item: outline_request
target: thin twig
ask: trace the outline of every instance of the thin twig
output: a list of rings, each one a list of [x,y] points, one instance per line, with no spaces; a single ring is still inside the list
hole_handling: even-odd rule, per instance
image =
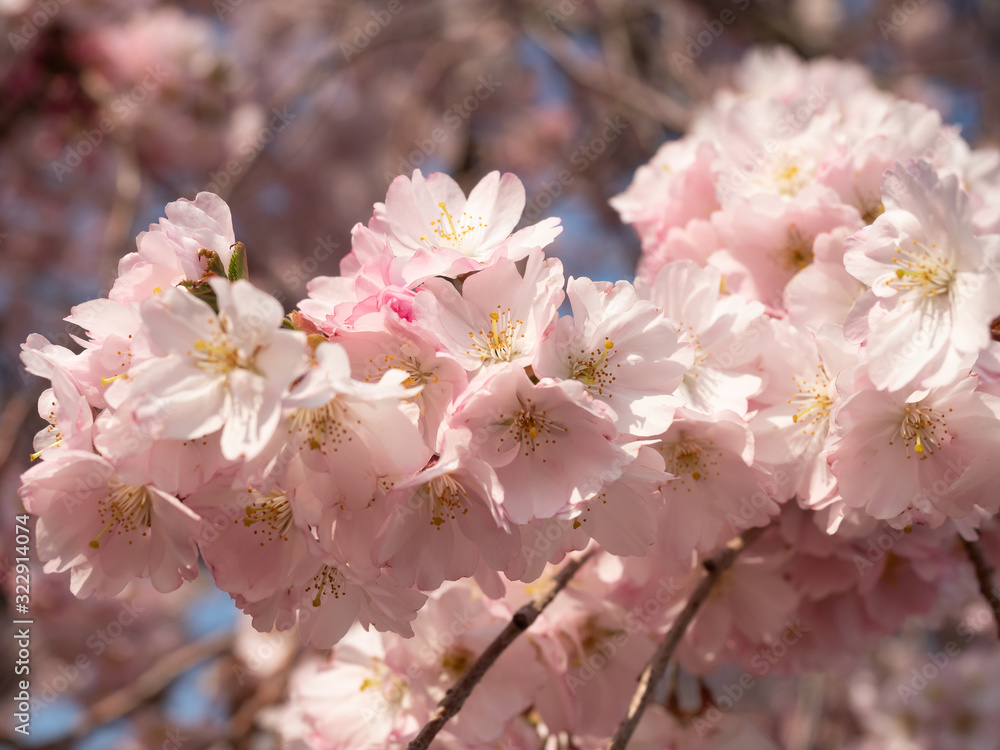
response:
[[[459,711],[473,690],[489,669],[520,634],[529,628],[541,613],[577,572],[595,553],[591,551],[565,565],[556,576],[551,587],[542,595],[519,609],[505,628],[477,659],[470,668],[446,694],[439,704],[426,725],[409,745],[407,750],[426,750],[447,721]]]
[[[640,80],[622,74],[588,58],[562,35],[534,29],[526,29],[525,33],[574,79],[580,84],[598,93],[621,103],[671,129],[682,132],[686,129],[691,117],[691,111],[665,94]]]
[[[1000,594],[994,585],[994,576],[995,570],[986,558],[979,540],[970,541],[960,536],[961,541],[974,568],[980,592],[989,606],[997,623],[998,631],[998,637],[1000,637]]]
[[[78,723],[72,733],[39,748],[39,750],[49,750],[68,746],[72,740],[84,737],[97,728],[127,715],[140,706],[154,699],[184,673],[201,663],[226,652],[232,647],[233,634],[228,632],[221,634],[211,634],[166,655],[131,684],[105,697],[88,707],[82,721]]]
[[[767,527],[755,527],[745,532],[733,543],[703,562],[706,572],[644,671],[627,714],[606,750],[623,750],[627,745],[664,674],[675,651],[691,622],[721,576],[732,564],[741,552],[761,535]]]

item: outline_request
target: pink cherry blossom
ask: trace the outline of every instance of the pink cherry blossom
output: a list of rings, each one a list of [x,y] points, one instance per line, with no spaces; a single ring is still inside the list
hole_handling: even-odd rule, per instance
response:
[[[203,526],[200,517],[174,497],[150,485],[130,485],[123,483],[111,463],[96,454],[69,449],[55,452],[52,457],[26,472],[19,493],[27,511],[39,517],[36,529],[39,553],[47,572],[72,571],[71,587],[75,595],[82,598],[95,594],[101,597],[115,596],[133,577],[149,577],[158,591],[173,591],[184,581],[194,579],[198,572],[195,542]]]
[[[780,490],[779,501],[796,497],[801,504],[821,508],[835,491],[836,482],[822,453],[829,433],[831,414],[840,398],[837,383],[839,377],[849,378],[849,370],[859,364],[858,349],[844,342],[841,328],[829,325],[812,334],[802,332],[781,320],[775,323],[775,339],[770,349],[772,356],[765,360],[764,366],[769,386],[754,400],[759,409],[750,422],[755,438],[755,463],[773,474],[781,473],[785,479]]]
[[[996,477],[995,463],[990,458],[1000,440],[1000,399],[976,391],[977,378],[969,375],[945,386],[922,391],[891,393],[867,389],[847,397],[834,414],[827,456],[847,507],[862,508],[873,517],[905,526],[916,520],[937,527],[949,516],[964,518],[978,504],[994,513],[999,504],[990,488]]]
[[[664,498],[663,510],[658,514],[658,554],[676,561],[690,560],[692,552],[708,553],[749,527],[766,525],[771,515],[777,514],[779,507],[774,499],[776,489],[765,472],[753,464],[753,436],[745,422],[732,412],[718,412],[710,417],[682,408],[669,429],[659,437],[653,446],[663,457],[666,473],[674,477],[665,476],[661,491]]]
[[[918,162],[885,173],[882,198],[887,211],[848,241],[844,262],[849,272],[872,289],[860,296],[845,325],[849,338],[864,342],[873,384],[880,388],[929,387],[945,385],[971,367],[977,355],[989,342],[989,322],[1000,314],[1000,235],[974,235],[968,197],[954,176],[938,177],[928,163]]]
[[[503,511],[512,523],[522,524],[534,519],[566,516],[600,491],[604,484],[618,478],[632,458],[612,441],[617,435],[611,416],[601,403],[595,401],[579,381],[558,381],[546,378],[534,384],[521,368],[508,363],[484,370],[475,378],[446,421],[447,428],[467,431],[472,454],[492,465],[504,490]]]
[[[410,320],[414,289],[423,278],[408,281],[403,275],[404,259],[393,255],[388,239],[358,223],[352,231],[352,251],[340,261],[341,275],[336,277],[316,277],[307,283],[308,298],[298,304],[299,309],[324,332],[330,335],[341,329],[350,329],[358,317],[377,312],[388,306],[401,319]]]
[[[437,462],[408,479],[395,483],[384,500],[392,510],[377,539],[379,563],[389,567],[391,576],[400,585],[415,585],[422,590],[435,590],[444,581],[471,577],[484,561],[491,570],[502,570],[520,549],[520,534],[509,526],[502,512],[503,490],[490,465],[461,451],[459,431],[445,432],[445,444]]]
[[[207,270],[207,262],[201,250],[208,250],[217,254],[222,263],[222,267],[228,271],[233,254],[235,241],[230,210],[224,201],[213,193],[200,192],[194,201],[184,199],[168,204],[165,210],[166,216],[136,238],[137,251],[124,256],[119,263],[118,276],[109,295],[109,299],[123,303],[140,302],[160,290],[177,285],[181,280],[199,281]]]
[[[522,277],[512,261],[502,258],[487,268],[465,279],[460,293],[446,279],[429,279],[414,301],[414,318],[420,325],[435,332],[443,347],[468,370],[475,371],[482,366],[505,362],[529,365],[564,296],[562,266],[557,259],[544,259],[541,253],[533,253],[529,258]]]
[[[845,239],[855,232],[854,226],[845,226],[817,235],[812,245],[813,261],[793,276],[784,288],[784,305],[790,322],[802,329],[819,329],[823,324],[842,325],[856,299],[868,288],[847,272],[843,263]]]
[[[687,226],[691,221],[708,219],[719,206],[715,190],[715,177],[712,166],[717,154],[712,142],[692,140],[669,141],[661,146],[650,162],[637,170],[632,182],[623,193],[612,198],[609,203],[620,213],[622,221],[633,226],[641,238],[644,251],[653,252],[664,243],[670,230]]]
[[[126,304],[102,298],[88,301],[74,307],[66,320],[83,328],[87,335],[86,339],[77,339],[85,348],[68,366],[89,402],[99,409],[108,406],[105,396],[108,384],[128,372],[131,368],[152,357],[149,340],[142,333],[142,322],[137,303]]]
[[[735,199],[725,211],[717,213],[713,219],[723,249],[712,255],[709,262],[723,273],[728,289],[749,299],[759,300],[772,311],[781,310],[784,290],[796,273],[807,267],[814,259],[814,240],[820,235],[842,227],[859,228],[863,224],[853,208],[837,203],[829,204],[819,197],[808,200],[801,198],[791,202],[761,196],[757,200]]]
[[[256,602],[250,602],[243,597],[237,597],[237,605],[254,618],[254,627],[263,630],[287,630],[297,622],[300,636],[304,642],[317,648],[330,648],[346,634],[357,620],[366,628],[373,625],[379,631],[392,630],[405,636],[412,635],[411,623],[426,600],[425,595],[412,589],[398,586],[386,574],[368,566],[352,566],[314,545],[310,544],[310,554],[303,558],[292,572],[288,587]]]
[[[329,663],[303,668],[293,678],[292,694],[302,727],[302,738],[309,743],[305,746],[327,750],[380,750],[413,735],[418,727],[411,712],[420,705],[416,705],[405,674],[396,673],[386,664],[384,646],[380,635],[355,627],[337,644]],[[280,722],[276,728],[287,737],[290,728],[286,722]]]
[[[258,454],[274,434],[281,415],[281,398],[305,362],[305,335],[279,329],[284,314],[278,301],[242,280],[231,284],[221,279],[210,280],[218,299],[219,313],[187,291],[172,288],[149,300],[142,308],[143,323],[158,356],[129,371],[127,378],[112,385],[120,394],[115,408],[128,409],[140,427],[154,438],[184,439],[201,437],[222,429],[222,453],[229,459]]]
[[[431,446],[435,445],[440,423],[450,403],[466,386],[468,379],[465,369],[447,352],[436,346],[431,333],[419,326],[400,319],[396,315],[383,311],[358,317],[352,330],[342,330],[333,340],[342,345],[350,358],[353,378],[367,383],[378,382],[389,369],[401,369],[409,376],[402,384],[417,391],[412,398],[419,410],[419,426],[425,443]]]
[[[618,429],[622,432],[642,436],[661,432],[668,427],[674,408],[681,402],[669,394],[680,384],[686,369],[694,362],[691,350],[679,344],[675,325],[665,318],[652,302],[640,299],[630,283],[597,283],[585,278],[569,280],[568,293],[572,308],[572,317],[563,317],[543,342],[532,366],[536,375],[580,381],[594,397],[606,403],[614,412]]]
[[[416,395],[417,390],[403,386],[410,376],[404,369],[393,368],[385,371],[376,384],[353,380],[347,353],[339,344],[321,342],[315,350],[315,364],[283,400],[285,426],[277,431],[266,452],[268,458],[281,453],[298,452],[308,470],[305,480],[315,484],[315,491],[331,504],[341,502],[354,508],[366,505],[374,495],[378,478],[387,475],[409,474],[423,468],[430,455],[416,426],[417,408],[405,401]]]
[[[722,277],[718,270],[711,267],[702,269],[690,261],[677,261],[663,267],[652,284],[638,286],[640,296],[650,299],[677,328],[680,340],[693,348],[694,361],[686,373],[677,393],[688,407],[710,414],[719,410],[732,410],[741,415],[747,412],[747,399],[759,390],[762,380],[753,371],[752,365],[771,335],[763,307],[759,302],[750,302],[737,295],[722,295]]]
[[[491,172],[478,183],[467,198],[454,180],[446,174],[434,173],[426,178],[416,169],[411,179],[401,175],[390,184],[385,203],[377,203],[368,228],[387,236],[394,256],[407,258],[405,274],[408,279],[421,279],[437,275],[452,277],[480,269],[499,258],[515,261],[550,244],[561,231],[558,219],[548,219],[511,234],[519,221],[525,205],[525,191],[519,179],[511,173]]]
[[[203,489],[186,498],[186,504],[205,518],[213,520],[213,532],[205,533],[199,541],[199,549],[220,589],[251,602],[269,597],[291,584],[294,572],[309,553],[305,525],[295,523],[295,506],[291,493],[279,488],[264,492],[247,487],[229,488],[222,482],[208,483]]]
[[[32,460],[50,455],[52,448],[89,451],[92,447],[92,432],[94,420],[93,410],[68,374],[58,365],[53,365],[51,378],[52,387],[43,391],[38,400],[38,412],[50,425],[38,432],[34,438]]]

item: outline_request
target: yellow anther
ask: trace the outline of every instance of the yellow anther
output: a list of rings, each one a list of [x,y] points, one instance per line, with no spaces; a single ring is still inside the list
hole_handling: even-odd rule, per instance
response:
[[[438,206],[441,208],[449,223],[452,233],[452,240],[457,242],[459,239],[459,235],[456,229],[454,222],[450,213],[448,210],[445,202],[439,202]]]

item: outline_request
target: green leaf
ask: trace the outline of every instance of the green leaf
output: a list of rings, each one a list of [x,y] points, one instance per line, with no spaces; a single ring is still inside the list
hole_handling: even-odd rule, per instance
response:
[[[207,271],[211,274],[223,277],[227,276],[221,259],[217,253],[213,250],[202,248],[198,252],[198,257],[204,257],[207,261]]]
[[[235,281],[248,278],[248,272],[246,258],[246,250],[245,245],[241,242],[237,241],[234,245],[234,251],[229,264],[228,277],[229,281]]]
[[[194,281],[185,280],[180,283],[184,287],[194,296],[210,305],[214,311],[218,314],[218,302],[215,292],[207,282],[201,281],[194,282]]]

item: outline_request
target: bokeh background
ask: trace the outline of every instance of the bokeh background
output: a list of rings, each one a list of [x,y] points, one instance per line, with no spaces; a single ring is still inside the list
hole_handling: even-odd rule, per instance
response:
[[[0,572],[3,610],[0,614],[0,689],[6,706],[14,684],[10,602],[18,476],[28,465],[32,434],[43,425],[34,408],[43,383],[23,373],[18,347],[32,331],[69,346],[74,330],[61,320],[71,306],[107,292],[119,260],[168,202],[209,189],[222,195],[232,207],[237,237],[248,246],[251,279],[292,309],[312,276],[335,273],[355,222],[366,222],[394,176],[414,170],[449,172],[467,189],[492,169],[517,173],[527,187],[526,223],[560,215],[566,230],[549,250],[562,259],[568,275],[614,280],[632,276],[640,245],[607,204],[662,142],[681,136],[694,111],[729,80],[740,58],[751,45],[785,44],[807,59],[829,54],[865,63],[884,87],[937,108],[976,146],[996,144],[1000,135],[1000,4],[985,1],[731,0],[656,2],[649,0],[371,0],[219,0],[162,4],[146,0],[0,0]],[[165,597],[138,583],[117,601],[76,601],[64,576],[44,576],[37,566],[32,579],[34,715],[31,748],[275,748],[255,719],[279,701],[298,646],[288,639],[251,636],[226,595],[215,591],[208,576]],[[807,696],[814,726],[804,732],[798,708],[777,731],[788,747],[838,747],[864,733],[865,717],[847,697],[809,681],[762,692],[754,711]],[[9,710],[0,715],[0,747],[13,744]]]

